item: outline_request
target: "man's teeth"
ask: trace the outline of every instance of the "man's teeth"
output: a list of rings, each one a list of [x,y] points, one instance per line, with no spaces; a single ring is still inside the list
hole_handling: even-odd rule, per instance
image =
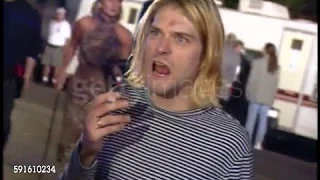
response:
[[[158,66],[167,66],[161,63],[156,62],[154,63]]]

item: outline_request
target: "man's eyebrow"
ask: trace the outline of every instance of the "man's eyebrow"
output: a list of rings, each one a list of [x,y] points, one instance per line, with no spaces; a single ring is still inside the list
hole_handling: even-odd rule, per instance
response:
[[[161,31],[161,29],[160,28],[155,26],[156,25],[152,25],[151,24],[150,29]]]
[[[174,34],[178,36],[188,37],[189,38],[196,39],[196,36],[194,34],[183,31],[177,30],[173,30],[173,34]],[[150,29],[155,30],[162,32],[162,30],[158,27],[154,25],[152,25],[151,24]]]
[[[178,31],[173,33],[179,36],[182,36],[191,38],[195,38],[195,36],[193,34],[185,32],[180,32]]]

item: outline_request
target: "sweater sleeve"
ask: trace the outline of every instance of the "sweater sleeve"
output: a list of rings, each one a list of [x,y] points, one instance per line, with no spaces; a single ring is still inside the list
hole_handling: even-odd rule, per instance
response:
[[[79,154],[79,153],[81,149],[81,143],[79,140],[79,142],[71,156],[70,161],[70,163],[66,166],[64,171],[59,179],[62,180],[94,180],[97,167],[97,160],[95,160],[89,168],[87,168],[83,167],[80,161]]]
[[[253,180],[253,152],[251,152],[245,155],[235,162],[233,164],[226,175],[225,174],[224,180]]]

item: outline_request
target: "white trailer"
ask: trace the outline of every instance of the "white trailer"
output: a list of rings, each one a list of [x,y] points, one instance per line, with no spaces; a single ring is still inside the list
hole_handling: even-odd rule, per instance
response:
[[[300,135],[317,140],[317,105],[315,96],[317,89],[317,62],[318,64],[317,47],[318,43],[317,38],[317,29],[318,25],[312,22],[301,20],[291,20],[249,13],[241,12],[220,7],[219,9],[226,33],[233,33],[244,42],[247,49],[255,51],[260,51],[264,47],[265,43],[269,42],[273,43],[277,47],[279,55],[279,63],[281,67],[281,75],[279,87],[279,92],[275,101],[274,107],[280,110],[280,114],[274,114],[279,117],[279,126]],[[144,4],[149,0],[125,0],[123,3],[123,9],[121,23],[134,34],[135,30],[139,20],[139,17],[144,7]],[[78,13],[78,18],[90,13],[91,5],[94,0],[82,0]]]
[[[310,138],[317,139],[317,104],[314,97],[317,86],[318,57],[317,50],[318,43],[317,38],[317,24],[311,22],[300,20],[290,20],[270,17],[240,12],[223,8],[219,9],[226,33],[234,33],[244,42],[247,49],[261,51],[265,43],[269,42],[274,43],[278,50],[279,62],[281,68],[281,72],[279,88],[279,93],[274,103],[274,107],[280,110],[279,124],[280,126],[293,132]]]

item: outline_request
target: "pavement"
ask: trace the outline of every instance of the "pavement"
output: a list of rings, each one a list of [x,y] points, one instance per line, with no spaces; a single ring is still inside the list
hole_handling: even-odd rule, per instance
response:
[[[52,131],[52,135],[50,138],[50,144],[46,158],[43,160],[45,150],[48,138],[48,134],[50,129],[54,104],[58,94],[53,89],[39,85],[33,84],[30,90],[24,93],[22,98],[16,100],[12,116],[12,124],[11,137],[4,153],[4,180],[39,180],[39,174],[15,174],[13,171],[13,165],[47,165],[54,166],[57,173],[45,174],[41,175],[43,180],[49,180],[54,179],[63,165],[56,162],[56,156],[57,138],[59,137],[60,123],[63,113],[62,114],[63,101],[65,97],[64,93],[59,94],[59,102],[57,106],[56,117],[55,115]]]
[[[46,165],[55,166],[57,172],[64,166],[56,162],[56,156],[57,138],[59,137],[60,123],[63,113],[63,102],[65,98],[65,94],[61,93],[58,95],[56,91],[51,88],[36,84],[33,84],[29,90],[23,94],[23,97],[17,100],[15,104],[15,108],[12,115],[12,133],[8,144],[4,154],[4,180],[39,180],[39,174],[15,174],[13,171],[13,165]],[[317,180],[317,163],[309,163],[272,152],[264,151],[255,151],[255,180],[284,180],[288,179],[293,180]],[[52,119],[54,105],[58,96],[59,96],[59,100],[53,124],[51,141],[46,159],[42,161],[48,136],[48,132],[50,129],[50,123]],[[58,173],[44,174],[42,176],[42,180],[51,180],[55,179]]]

